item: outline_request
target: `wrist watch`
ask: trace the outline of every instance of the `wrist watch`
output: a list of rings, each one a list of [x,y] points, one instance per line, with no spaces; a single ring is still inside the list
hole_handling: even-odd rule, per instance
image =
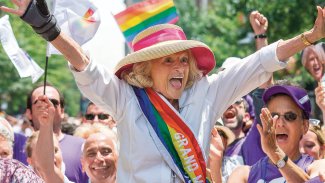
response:
[[[286,155],[285,154],[284,158],[281,159],[275,164],[278,169],[281,168],[283,168],[287,162],[288,160],[288,156]]]

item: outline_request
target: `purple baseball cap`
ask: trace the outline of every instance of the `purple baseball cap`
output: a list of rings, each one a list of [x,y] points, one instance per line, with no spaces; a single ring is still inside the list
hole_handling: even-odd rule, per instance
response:
[[[263,95],[263,100],[265,104],[273,95],[280,94],[285,94],[291,97],[298,107],[302,109],[308,120],[311,112],[311,105],[310,100],[306,91],[303,89],[299,87],[292,86],[286,85],[275,85],[265,90],[265,91]]]

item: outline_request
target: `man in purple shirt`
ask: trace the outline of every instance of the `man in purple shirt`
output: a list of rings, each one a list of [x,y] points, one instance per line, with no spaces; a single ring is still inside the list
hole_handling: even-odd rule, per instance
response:
[[[50,85],[46,85],[46,94],[47,96],[53,104],[56,110],[55,111],[53,129],[54,132],[59,139],[60,147],[62,151],[63,160],[66,166],[65,173],[69,180],[73,182],[80,183],[88,183],[88,178],[86,174],[82,172],[82,168],[80,159],[81,157],[81,147],[83,143],[83,139],[62,133],[61,128],[61,123],[63,119],[64,115],[64,99],[62,94],[54,87]],[[37,105],[38,97],[43,95],[44,89],[44,85],[35,87],[28,96],[27,101],[27,106],[26,115],[31,122],[35,130],[39,130],[40,125],[37,117],[40,111],[39,106],[41,105]]]

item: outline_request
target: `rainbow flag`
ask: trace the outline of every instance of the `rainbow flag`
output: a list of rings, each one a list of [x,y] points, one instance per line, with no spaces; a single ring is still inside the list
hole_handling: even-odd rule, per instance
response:
[[[176,11],[176,8],[172,0],[148,0],[141,2],[137,3],[129,7],[125,10],[115,15],[114,16],[129,46],[131,45],[132,41],[137,34],[147,28],[154,25],[166,23],[170,23],[175,24],[178,20],[178,15]]]
[[[78,43],[82,45],[86,43],[92,39],[96,34],[101,22],[100,14],[99,10],[93,0],[54,0],[53,3],[54,14],[61,29],[61,31],[68,35]],[[51,44],[48,48],[48,55],[55,54],[60,54]]]

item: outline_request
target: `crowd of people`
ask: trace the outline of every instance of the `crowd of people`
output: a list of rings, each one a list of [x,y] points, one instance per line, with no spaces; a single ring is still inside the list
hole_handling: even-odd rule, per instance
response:
[[[0,117],[0,174],[1,182],[74,182],[82,183],[127,182],[227,182],[233,183],[244,182],[252,183],[269,182],[325,182],[325,132],[323,126],[324,117],[313,116],[313,105],[306,90],[300,86],[284,80],[274,82],[273,73],[286,67],[294,54],[301,52],[302,64],[318,85],[313,92],[316,97],[316,104],[323,115],[325,111],[325,82],[321,81],[324,74],[325,54],[325,45],[316,42],[325,37],[325,9],[317,6],[317,16],[313,28],[291,39],[278,41],[269,45],[267,39],[268,19],[256,10],[250,13],[249,21],[255,34],[256,52],[244,58],[229,57],[215,74],[210,72],[215,68],[216,61],[212,50],[201,41],[187,40],[185,33],[178,25],[162,24],[150,27],[137,35],[132,42],[132,52],[119,62],[113,73],[101,67],[86,54],[76,42],[61,31],[54,16],[49,13],[45,0],[12,0],[17,9],[1,6],[1,10],[19,16],[41,36],[57,48],[65,57],[74,76],[81,93],[91,101],[88,106],[78,126],[64,129],[65,107],[64,97],[56,87],[50,84],[38,85],[27,95],[25,121],[30,124],[32,131],[26,135],[15,132],[11,124],[4,118]]]

